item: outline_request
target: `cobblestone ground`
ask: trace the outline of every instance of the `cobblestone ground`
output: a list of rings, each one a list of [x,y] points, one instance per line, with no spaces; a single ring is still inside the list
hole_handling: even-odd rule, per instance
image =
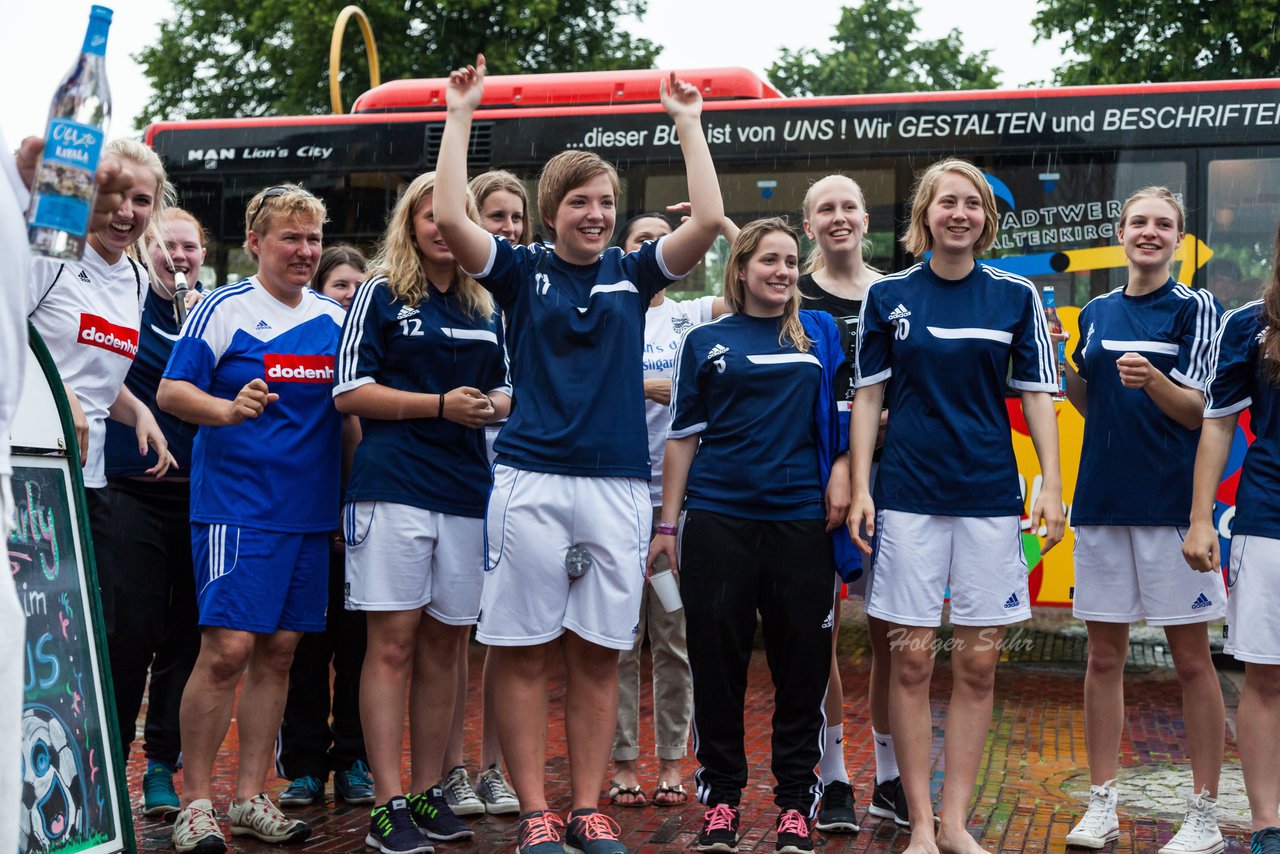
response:
[[[1084,630],[1063,611],[1045,610],[1006,639],[1006,660],[1000,665],[986,764],[978,782],[969,822],[970,830],[989,852],[1065,852],[1063,839],[1082,810],[1088,792],[1082,701],[1085,648]],[[1126,681],[1127,724],[1122,745],[1121,836],[1112,851],[1151,854],[1175,832],[1191,783],[1179,688],[1159,632],[1135,629]],[[752,661],[747,713],[747,747],[752,779],[743,799],[742,851],[772,852],[774,816],[769,771],[769,726],[772,690],[762,651]],[[875,778],[866,691],[870,667],[860,613],[847,602],[840,643],[845,699],[846,759],[862,815]],[[692,804],[682,808],[607,809],[622,827],[624,843],[634,852],[676,852],[690,849],[701,824],[702,807]],[[1220,670],[1227,707],[1227,761],[1221,790],[1221,822],[1229,852],[1247,851],[1247,813],[1234,734],[1240,672]],[[307,852],[361,852],[368,823],[367,808],[335,806],[330,798],[325,805],[294,811],[315,828],[309,843],[293,850]],[[901,852],[909,840],[894,824],[867,816],[858,835],[814,835],[820,853]],[[477,837],[468,843],[436,843],[439,854],[481,854],[514,850],[514,819],[484,816],[474,822]],[[128,767],[139,848],[144,851],[171,850],[169,825],[144,819],[138,807],[143,763],[136,752]],[[950,686],[949,668],[942,653],[933,679],[934,793],[936,803],[944,774],[940,754]],[[563,722],[553,714],[549,736],[548,794],[567,807],[568,777]],[[223,816],[234,787],[234,723],[215,773],[216,805]],[[478,710],[482,647],[472,645],[470,708]],[[259,853],[279,849],[231,837],[231,851]],[[641,778],[650,790],[655,781],[656,759],[641,757]],[[479,735],[478,718],[466,730],[468,757],[476,757]],[[643,706],[642,743],[652,744],[651,707]],[[268,788],[274,797],[287,783],[273,779]],[[686,788],[695,766],[691,757],[686,763]]]

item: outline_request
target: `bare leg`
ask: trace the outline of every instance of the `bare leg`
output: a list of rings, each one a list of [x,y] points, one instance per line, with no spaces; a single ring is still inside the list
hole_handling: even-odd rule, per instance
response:
[[[893,625],[890,630],[891,652],[891,671],[889,705],[901,778],[911,820],[911,840],[906,854],[936,854],[937,848],[930,790],[930,771],[932,728],[929,698],[929,689],[934,661],[935,628],[900,626]]]
[[[180,727],[184,758],[183,791],[182,802],[184,806],[195,800],[212,798],[211,781],[213,765],[231,721],[236,686],[248,663],[254,647],[254,637],[252,633],[217,627],[201,628],[201,645],[197,660],[184,690],[180,710]]]
[[[892,734],[892,729],[889,708],[890,680],[891,675],[889,633],[891,624],[881,619],[867,615],[868,631],[872,654],[870,678],[868,688],[868,700],[873,728],[878,732],[887,735]]]
[[[547,730],[547,670],[558,640],[534,646],[490,647],[489,665],[493,672],[494,720],[514,790],[524,813],[547,809],[545,793],[545,750]]]
[[[367,649],[361,676],[360,707],[366,750],[375,785],[375,795],[378,803],[385,803],[394,797],[404,794],[401,772],[407,686],[413,655],[417,627],[424,614],[419,608],[409,611],[367,612]]]
[[[945,753],[945,773],[937,843],[939,851],[947,854],[980,854],[984,850],[969,834],[966,829],[969,806],[983,756],[986,737],[991,724],[995,670],[1004,628],[953,626],[955,644],[952,654],[953,686],[946,722]],[[913,826],[916,817],[913,809]]]
[[[457,654],[455,698],[449,735],[444,754],[441,773],[443,779],[454,767],[465,766],[464,747],[464,735],[469,669],[468,653],[469,649],[469,632],[460,633]]]
[[[288,690],[288,678],[294,650],[302,636],[301,632],[282,630],[270,635],[256,635],[253,651],[249,661],[238,707],[238,726],[240,751],[236,801],[241,803],[265,791],[267,775],[272,763],[275,741],[279,732]]]
[[[482,672],[482,730],[480,763],[482,770],[501,763],[502,759],[496,724],[496,714],[494,708],[493,668],[489,665],[493,647],[487,647]]]
[[[605,776],[617,715],[617,675],[618,651],[589,642],[571,632],[565,632],[564,650],[568,679],[565,715],[569,752],[572,801],[571,809],[596,808]]]
[[[464,636],[470,627],[447,625],[424,612],[418,626],[413,661],[413,675],[410,689],[411,791],[419,794],[441,781],[440,770],[443,761],[455,708],[455,698],[458,637]]]
[[[1251,812],[1252,831],[1280,825],[1277,805],[1280,800],[1280,740],[1276,736],[1280,729],[1280,666],[1251,663],[1246,663],[1245,680],[1237,712],[1237,738]]]
[[[1116,779],[1120,746],[1124,724],[1123,675],[1128,652],[1129,624],[1091,621],[1086,622],[1088,637],[1088,660],[1084,686],[1084,702],[1086,749],[1092,785],[1101,786]]]
[[[1225,712],[1219,679],[1211,658],[1207,623],[1165,626],[1165,633],[1183,693],[1183,713],[1191,755],[1193,774],[1193,788],[1197,794],[1207,788],[1210,797],[1217,799],[1219,778],[1223,759],[1225,732]]]

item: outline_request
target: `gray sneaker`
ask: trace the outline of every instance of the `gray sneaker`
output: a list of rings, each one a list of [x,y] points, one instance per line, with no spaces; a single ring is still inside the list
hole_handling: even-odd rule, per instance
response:
[[[518,814],[520,810],[519,802],[514,792],[509,785],[501,769],[495,764],[484,770],[478,778],[476,789],[479,799],[483,802],[485,811],[492,815]]]
[[[470,782],[469,775],[465,767],[460,765],[453,768],[441,784],[446,801],[454,814],[460,816],[483,815],[486,811],[484,802],[478,797]]]

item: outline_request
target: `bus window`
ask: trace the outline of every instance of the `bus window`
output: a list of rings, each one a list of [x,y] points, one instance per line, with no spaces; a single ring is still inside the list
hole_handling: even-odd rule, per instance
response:
[[[1212,159],[1208,165],[1207,222],[1206,242],[1214,253],[1206,265],[1207,275],[1202,283],[1228,308],[1236,307],[1259,296],[1270,274],[1271,256],[1280,208],[1280,157],[1254,159]]]
[[[995,192],[1001,227],[990,256],[993,264],[1032,279],[1039,287],[1054,285],[1059,305],[1082,306],[1093,297],[1126,283],[1126,262],[1115,231],[1123,201],[1133,190],[1152,185],[1165,185],[1180,197],[1185,194],[1189,169],[1185,160],[1155,159],[1130,155],[1121,160],[1094,156],[1053,158],[978,160]]]

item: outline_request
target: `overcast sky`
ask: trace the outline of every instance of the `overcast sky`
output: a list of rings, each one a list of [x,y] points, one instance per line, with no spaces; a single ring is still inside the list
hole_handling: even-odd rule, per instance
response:
[[[744,66],[762,73],[777,57],[780,48],[827,47],[840,13],[838,0],[649,0],[647,17],[640,24],[628,23],[628,30],[665,46],[658,64],[668,67]],[[42,134],[52,93],[80,47],[91,3],[86,0],[41,0],[23,4],[20,13],[7,16],[0,33],[0,80],[5,81],[0,124],[11,147],[22,136]],[[1017,86],[1047,80],[1061,53],[1056,44],[1034,43],[1030,22],[1036,7],[1034,0],[985,0],[978,15],[975,4],[944,0],[916,0],[922,8],[919,23],[922,37],[937,38],[953,27],[961,30],[968,50],[990,49],[1003,86]],[[115,116],[108,136],[134,135],[133,121],[148,97],[148,83],[131,56],[159,36],[158,22],[171,14],[171,0],[104,0],[116,10],[106,54]]]

